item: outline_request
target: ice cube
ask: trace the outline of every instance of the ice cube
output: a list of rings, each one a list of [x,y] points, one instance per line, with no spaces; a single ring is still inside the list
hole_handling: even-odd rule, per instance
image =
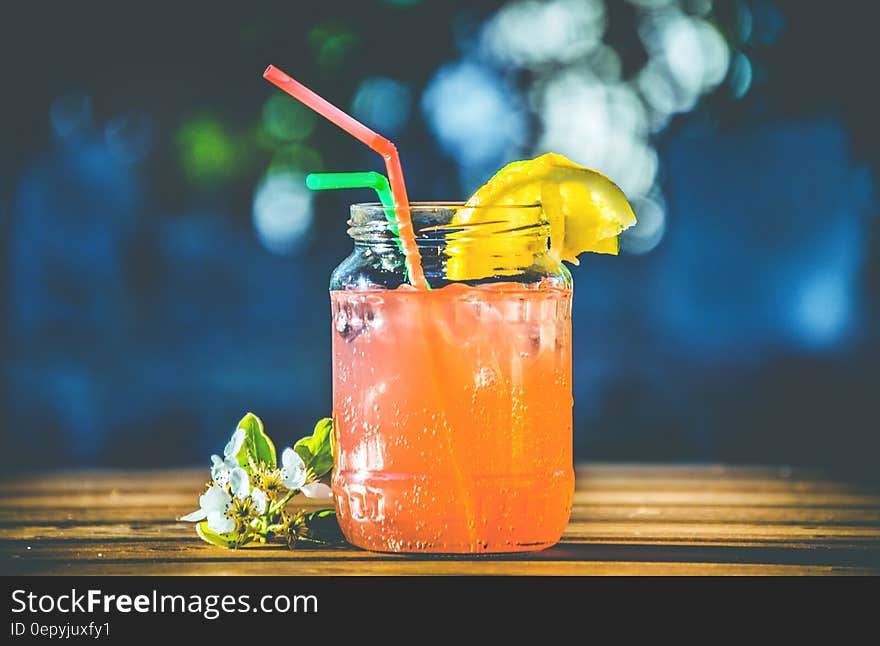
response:
[[[374,329],[382,326],[384,321],[382,315],[384,300],[381,296],[370,294],[362,297],[360,301],[360,315],[365,327]]]
[[[348,342],[352,341],[364,330],[364,324],[355,304],[350,300],[350,296],[339,299],[334,317],[334,327],[336,331],[342,338]]]
[[[455,297],[449,299],[441,315],[432,320],[443,342],[457,349],[468,348],[476,341],[482,330],[482,311],[483,305],[474,289],[463,285],[444,287],[443,289],[448,292],[455,292]]]
[[[384,321],[382,314],[384,299],[379,295],[347,294],[338,298],[334,305],[334,328],[341,337],[350,342],[365,332],[383,325]]]
[[[511,327],[510,339],[513,353],[520,359],[531,359],[536,357],[541,350],[542,344],[542,325],[530,322],[526,322]]]

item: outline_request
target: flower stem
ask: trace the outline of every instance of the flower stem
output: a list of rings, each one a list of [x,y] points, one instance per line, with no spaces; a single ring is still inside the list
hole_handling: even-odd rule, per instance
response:
[[[300,490],[295,489],[289,491],[284,497],[279,500],[275,501],[270,507],[268,511],[269,514],[273,514],[283,510],[288,501]]]

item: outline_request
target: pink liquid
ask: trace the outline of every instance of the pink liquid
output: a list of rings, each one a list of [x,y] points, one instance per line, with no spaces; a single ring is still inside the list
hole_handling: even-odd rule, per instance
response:
[[[332,481],[340,524],[349,542],[377,551],[435,552],[498,552],[541,549],[558,541],[569,517],[573,497],[570,291],[550,287],[537,289],[510,283],[472,288],[460,284],[430,291],[410,289],[331,292],[333,323],[334,416],[337,463]]]

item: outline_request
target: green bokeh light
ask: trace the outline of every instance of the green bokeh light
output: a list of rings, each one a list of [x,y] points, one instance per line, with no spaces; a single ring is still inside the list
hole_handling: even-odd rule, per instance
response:
[[[324,167],[323,159],[320,153],[314,148],[305,144],[295,144],[284,145],[273,156],[268,169],[269,174],[280,172],[289,172],[308,173],[321,171]]]
[[[196,184],[212,184],[229,178],[235,174],[238,166],[238,158],[235,141],[219,120],[210,116],[200,116],[184,122],[177,131],[176,139],[181,167],[188,178]]]
[[[331,71],[337,69],[344,61],[348,55],[359,43],[359,39],[355,32],[347,26],[339,23],[325,23],[315,27],[309,32],[308,41],[314,53],[318,67],[325,71]]]
[[[316,114],[306,107],[284,95],[276,94],[267,99],[262,111],[262,125],[267,134],[272,138],[281,141],[301,141],[307,138],[313,131],[316,123]]]

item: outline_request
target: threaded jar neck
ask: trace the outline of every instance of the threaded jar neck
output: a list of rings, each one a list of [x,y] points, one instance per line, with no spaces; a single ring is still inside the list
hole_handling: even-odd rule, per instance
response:
[[[429,252],[447,247],[451,243],[458,245],[479,245],[481,241],[492,239],[493,243],[502,243],[509,240],[520,248],[525,245],[534,253],[548,249],[550,226],[540,205],[473,207],[467,207],[460,203],[411,203],[410,210],[415,238],[419,248]],[[392,210],[373,203],[352,204],[348,233],[358,247],[369,247],[377,250],[398,245],[397,229]]]

